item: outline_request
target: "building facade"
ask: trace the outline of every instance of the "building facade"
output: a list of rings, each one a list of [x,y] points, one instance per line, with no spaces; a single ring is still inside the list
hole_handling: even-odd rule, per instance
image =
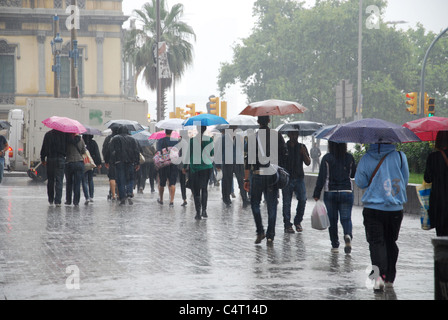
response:
[[[25,105],[27,98],[46,97],[54,97],[54,75],[52,68],[54,61],[51,43],[54,37],[53,19],[56,14],[59,18],[59,31],[63,41],[63,46],[61,58],[60,97],[70,97],[70,64],[69,53],[71,41],[71,32],[66,25],[67,20],[71,21],[70,0],[0,0],[0,109],[5,111],[17,106]],[[123,23],[129,18],[122,13],[122,0],[77,0],[76,7],[79,11],[79,24],[77,28],[77,36],[79,52],[78,65],[79,98],[109,100],[119,100],[129,97],[135,96],[131,69],[124,63],[122,54],[124,33]]]

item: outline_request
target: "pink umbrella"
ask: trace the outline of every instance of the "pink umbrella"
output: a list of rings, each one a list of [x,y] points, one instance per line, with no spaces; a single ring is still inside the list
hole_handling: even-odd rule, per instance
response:
[[[76,120],[69,118],[65,117],[53,116],[51,117],[46,119],[42,121],[43,124],[49,128],[59,131],[67,133],[74,133],[81,134],[86,132],[87,130],[81,123]]]
[[[149,139],[158,140],[163,138],[166,137],[165,131],[163,130],[164,131],[159,131],[155,133],[152,134],[149,138]],[[180,138],[180,134],[177,132],[172,130],[171,137],[176,139],[179,138]]]

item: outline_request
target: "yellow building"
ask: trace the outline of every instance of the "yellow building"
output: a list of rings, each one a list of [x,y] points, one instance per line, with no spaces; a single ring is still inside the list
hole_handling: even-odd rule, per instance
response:
[[[41,97],[54,97],[54,74],[52,70],[53,59],[51,43],[54,37],[53,26],[53,17],[58,14],[60,35],[63,39],[63,46],[61,61],[60,97],[70,97],[70,64],[69,55],[71,36],[71,31],[67,29],[66,22],[70,17],[70,10],[66,11],[70,4],[71,0],[0,0],[0,109],[7,110],[15,106],[26,105],[26,98]],[[79,50],[78,69],[78,79],[80,98],[108,100],[118,100],[134,95],[132,73],[124,62],[122,52],[124,32],[122,25],[129,18],[122,13],[122,0],[77,0],[77,9],[79,9],[79,28],[77,28],[77,37]]]

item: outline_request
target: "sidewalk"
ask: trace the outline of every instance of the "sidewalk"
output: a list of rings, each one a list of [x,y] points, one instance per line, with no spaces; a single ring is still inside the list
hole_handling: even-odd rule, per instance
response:
[[[267,246],[265,241],[255,246],[255,226],[250,209],[242,209],[240,198],[234,198],[232,208],[226,209],[221,200],[220,188],[209,187],[208,219],[196,221],[193,203],[188,189],[188,204],[186,208],[181,207],[180,190],[177,188],[174,208],[156,203],[157,193],[150,194],[148,186],[144,194],[136,194],[133,206],[120,206],[105,199],[109,189],[105,177],[96,177],[95,202],[91,205],[49,207],[46,197],[46,185],[32,182],[29,178],[6,177],[0,187],[0,207],[5,208],[0,213],[0,299],[155,299],[194,300],[213,299],[248,300],[342,300],[411,299],[430,300],[434,299],[434,271],[432,239],[436,232],[420,230],[419,216],[408,215],[404,218],[398,243],[400,250],[397,279],[393,290],[383,294],[375,294],[366,285],[367,275],[366,270],[370,270],[370,259],[362,221],[362,207],[354,207],[352,215],[353,227],[353,249],[350,255],[331,253],[328,231],[318,231],[311,229],[310,217],[314,201],[307,203],[302,233],[284,234],[281,214],[281,198],[278,208],[276,235],[273,247]],[[262,206],[265,228],[267,220],[266,209]],[[342,228],[339,227],[341,243]]]

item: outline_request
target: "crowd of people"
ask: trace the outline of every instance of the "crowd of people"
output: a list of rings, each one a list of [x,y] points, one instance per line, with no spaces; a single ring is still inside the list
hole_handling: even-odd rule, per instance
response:
[[[298,141],[298,132],[287,132],[289,140],[285,142],[283,135],[269,128],[270,117],[262,116],[257,118],[260,128],[254,136],[244,138],[227,130],[220,135],[220,144],[204,134],[207,127],[202,127],[180,152],[181,163],[173,163],[156,169],[154,161],[156,154],[170,154],[170,149],[178,147],[179,140],[171,137],[172,130],[165,130],[166,137],[157,141],[156,145],[141,146],[131,136],[125,126],[112,127],[112,134],[105,139],[102,152],[110,183],[110,193],[108,199],[117,199],[120,205],[131,204],[135,187],[140,194],[144,190],[146,179],[150,180],[151,192],[156,192],[154,185],[158,180],[158,204],[164,206],[164,190],[168,186],[169,206],[173,206],[177,181],[181,182],[182,206],[187,205],[186,189],[190,188],[194,201],[195,219],[207,218],[208,186],[215,175],[222,175],[221,185],[222,199],[225,206],[232,206],[231,196],[234,192],[234,175],[237,181],[244,209],[250,206],[254,218],[256,234],[255,245],[266,239],[268,245],[272,245],[275,237],[278,200],[280,196],[277,172],[266,174],[272,166],[272,159],[279,160],[275,164],[285,169],[289,175],[288,184],[281,189],[284,233],[303,232],[302,223],[307,199],[303,165],[310,166],[312,161],[319,163],[319,173],[312,197],[317,202],[323,197],[330,223],[329,234],[332,253],[339,251],[338,223],[340,219],[344,235],[345,253],[351,253],[353,236],[351,214],[354,201],[353,192],[353,183],[365,190],[362,197],[363,209],[363,219],[372,265],[378,267],[379,275],[375,281],[375,287],[380,289],[394,283],[399,251],[397,241],[403,217],[403,206],[407,201],[406,187],[409,179],[409,169],[406,154],[397,150],[394,144],[372,144],[357,166],[353,156],[347,150],[347,144],[329,141],[328,152],[321,158],[315,144],[310,157],[306,146]],[[62,186],[64,173],[66,178],[66,204],[80,205],[80,187],[83,187],[86,203],[93,201],[94,187],[91,170],[85,171],[82,154],[89,150],[96,165],[100,167],[102,163],[98,146],[92,136],[68,134],[52,130],[45,135],[41,152],[41,161],[47,168],[47,187],[49,203],[60,207],[62,200]],[[435,144],[436,151],[429,155],[423,180],[433,185],[429,212],[431,224],[438,236],[448,236],[448,131],[440,131]],[[266,201],[267,215],[267,229],[264,228],[260,203]],[[214,163],[214,154],[218,145],[223,161]],[[293,193],[297,200],[294,218],[291,213]],[[254,150],[248,150],[248,142],[256,141]],[[262,144],[259,132],[265,133],[265,139]]]

